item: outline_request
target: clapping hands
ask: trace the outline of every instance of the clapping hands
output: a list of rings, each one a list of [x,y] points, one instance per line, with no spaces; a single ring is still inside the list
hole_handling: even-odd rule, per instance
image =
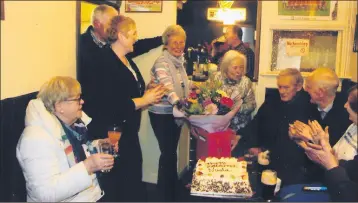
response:
[[[164,96],[167,90],[167,88],[165,88],[163,84],[159,84],[154,87],[150,89],[147,90],[143,96],[144,100],[149,104],[154,104],[160,102],[162,97]]]

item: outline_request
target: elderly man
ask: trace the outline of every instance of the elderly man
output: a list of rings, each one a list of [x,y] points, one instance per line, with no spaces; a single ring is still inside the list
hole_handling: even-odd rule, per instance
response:
[[[257,114],[252,121],[243,131],[242,138],[239,142],[238,148],[243,147],[262,147],[270,150],[270,167],[277,171],[279,179],[282,179],[283,184],[291,184],[305,182],[311,180],[307,173],[307,166],[311,164],[300,147],[290,140],[288,133],[289,125],[296,120],[307,122],[311,117],[311,113],[314,109],[314,105],[310,104],[309,99],[309,95],[303,91],[303,79],[300,73],[297,69],[289,68],[281,71],[277,77],[277,85],[280,97],[270,99],[265,101],[259,109]]]
[[[310,102],[317,105],[317,111],[313,111],[315,117],[323,128],[327,126],[329,127],[329,131],[330,139],[329,141],[332,146],[335,145],[351,123],[347,112],[344,108],[344,105],[348,97],[336,94],[339,83],[339,79],[335,72],[331,69],[327,68],[318,68],[312,72],[306,80],[305,85],[305,89],[311,97]]]
[[[91,23],[92,25],[88,27],[87,31],[80,36],[79,45],[79,54],[77,75],[78,79],[82,86],[84,97],[88,96],[92,88],[92,85],[96,85],[94,71],[94,67],[101,67],[98,59],[104,57],[101,55],[104,49],[107,47],[107,37],[106,29],[108,28],[110,21],[113,17],[118,15],[118,11],[114,8],[110,6],[102,4],[98,6],[93,10],[91,18]],[[127,54],[132,58],[145,53],[152,49],[161,45],[162,44],[162,40],[160,36],[152,38],[137,41],[134,45],[134,52]]]

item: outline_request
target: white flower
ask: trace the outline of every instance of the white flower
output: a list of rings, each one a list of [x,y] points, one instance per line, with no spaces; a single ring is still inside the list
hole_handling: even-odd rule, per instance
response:
[[[218,108],[216,104],[212,103],[210,104],[205,107],[204,114],[207,115],[216,115],[218,111]]]

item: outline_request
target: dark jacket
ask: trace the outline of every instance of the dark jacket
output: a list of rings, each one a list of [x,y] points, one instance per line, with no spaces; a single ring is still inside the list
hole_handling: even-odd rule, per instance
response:
[[[309,161],[304,152],[295,142],[290,139],[288,134],[289,124],[297,120],[307,123],[309,119],[312,119],[311,113],[315,106],[310,103],[310,98],[308,94],[302,90],[289,102],[282,102],[279,96],[278,96],[264,102],[258,111],[252,122],[244,129],[242,142],[246,142],[247,148],[254,147],[263,147],[270,150],[270,167],[277,171],[279,177],[283,182],[283,184],[303,183],[309,180],[307,172],[308,168],[313,164]]]
[[[353,160],[347,161],[344,164],[337,167],[330,170],[326,171],[325,176],[325,182],[328,188],[328,191],[332,200],[342,202],[348,201],[357,202],[358,200],[358,181],[357,177],[358,177],[357,173],[358,169],[358,155],[356,155]]]
[[[135,105],[132,99],[140,97],[144,94],[145,84],[142,76],[136,64],[128,56],[127,58],[132,68],[136,72],[138,79],[138,83],[132,73],[119,59],[112,50],[111,48],[107,47],[102,50],[102,58],[98,59],[101,65],[94,68],[89,76],[89,81],[92,81],[91,88],[87,90],[88,86],[83,86],[83,92],[87,92],[83,96],[85,103],[83,107],[84,111],[93,119],[89,126],[89,132],[96,138],[107,137],[107,128],[109,125],[116,124],[123,126],[123,137],[125,132],[134,133],[138,133],[140,126],[141,114],[141,110],[135,110]]]
[[[332,109],[327,113],[323,120],[322,120],[320,116],[317,107],[314,112],[314,116],[318,121],[324,130],[325,126],[329,126],[329,134],[330,142],[331,146],[334,146],[343,135],[352,122],[349,119],[349,115],[347,111],[344,107],[344,105],[347,101],[347,97],[342,93],[337,93],[337,94],[333,103]]]
[[[114,166],[109,174],[104,174],[101,178],[101,186],[104,190],[106,194],[102,200],[107,202],[130,201],[145,201],[145,189],[142,183],[142,154],[138,134],[140,126],[141,116],[141,109],[135,110],[135,105],[132,99],[142,97],[144,93],[145,84],[143,78],[136,65],[129,56],[127,58],[139,81],[137,81],[130,70],[124,65],[111,48],[107,47],[102,50],[103,57],[99,59],[101,65],[94,68],[90,75],[89,79],[92,83],[91,88],[86,90],[89,86],[84,86],[84,91],[87,95],[83,95],[85,102],[83,106],[84,111],[93,118],[92,122],[88,125],[88,131],[92,139],[103,138],[107,138],[108,127],[114,124],[116,124],[122,127],[122,133],[119,142],[119,152],[120,156],[116,160]]]
[[[78,62],[77,77],[82,86],[86,86],[89,83],[93,83],[93,81],[89,81],[90,76],[88,76],[94,67],[101,67],[101,64],[98,64],[99,61],[98,58],[101,58],[103,48],[109,46],[107,45],[101,47],[95,43],[91,35],[91,30],[93,30],[93,26],[89,26],[85,33],[81,34],[79,41]],[[133,58],[140,55],[141,55],[162,44],[162,37],[158,36],[158,37],[151,38],[138,40],[134,45],[134,51],[127,56]]]

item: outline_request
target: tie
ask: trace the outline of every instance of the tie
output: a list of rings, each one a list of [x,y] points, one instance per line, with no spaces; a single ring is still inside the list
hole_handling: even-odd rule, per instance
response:
[[[320,115],[322,120],[324,119],[327,113],[328,112],[322,111],[320,111]]]

